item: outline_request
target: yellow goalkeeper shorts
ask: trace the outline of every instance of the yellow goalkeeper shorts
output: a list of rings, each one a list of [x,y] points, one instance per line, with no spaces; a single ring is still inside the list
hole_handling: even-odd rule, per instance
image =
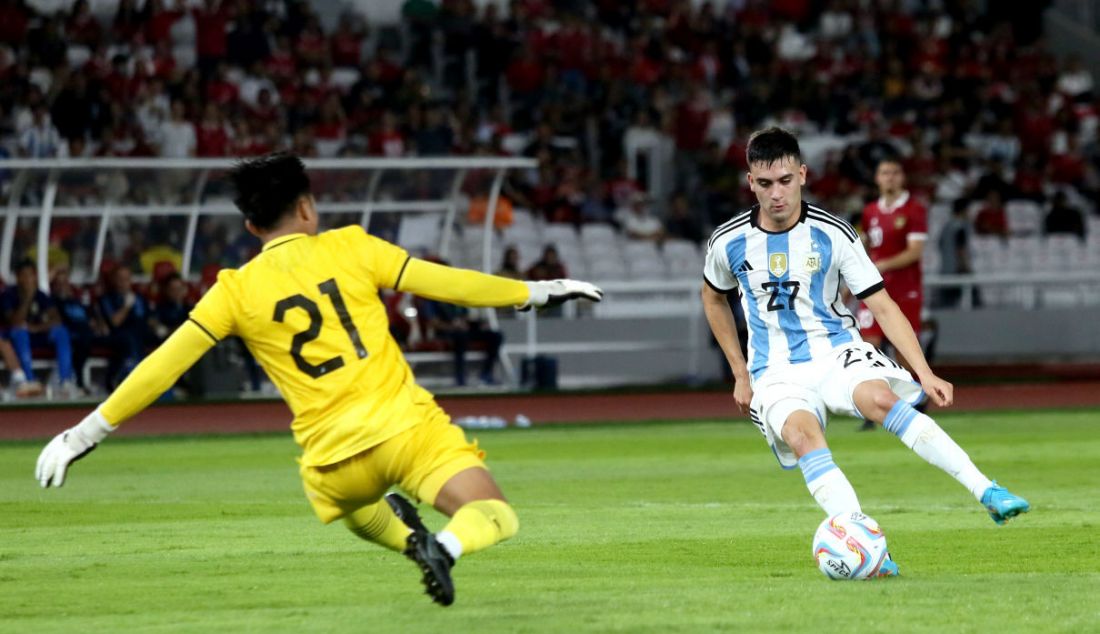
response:
[[[335,464],[319,466],[301,466],[300,471],[306,494],[315,512],[324,523],[330,523],[359,508],[377,502],[391,486],[396,485],[420,501],[432,504],[444,484],[452,477],[460,472],[473,467],[487,468],[483,460],[485,453],[478,448],[477,443],[468,441],[462,429],[451,423],[448,415],[432,401],[418,408],[420,422],[382,443]]]

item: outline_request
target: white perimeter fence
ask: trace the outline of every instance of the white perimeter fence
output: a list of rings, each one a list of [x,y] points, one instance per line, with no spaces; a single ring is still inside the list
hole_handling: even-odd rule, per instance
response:
[[[121,261],[161,242],[178,254],[182,276],[193,281],[201,277],[205,267],[242,265],[252,247],[223,176],[236,162],[222,159],[94,159],[0,160],[0,204],[4,205],[0,240],[0,273],[9,284],[15,259],[33,254],[44,290],[55,259],[67,262],[75,283],[93,283],[105,259]],[[323,228],[358,224],[417,253],[430,251],[459,265],[494,272],[509,233],[492,229],[506,177],[522,178],[538,166],[532,158],[450,157],[440,158],[307,160]],[[629,263],[616,269],[576,267],[578,277],[588,277],[607,291],[600,305],[568,305],[555,317],[524,316],[525,324],[507,319],[510,336],[501,359],[511,385],[518,385],[512,359],[543,354],[595,359],[612,356],[663,359],[654,363],[653,380],[706,375],[713,370],[712,353],[698,297],[703,254],[695,247],[678,250],[679,264],[666,263],[664,269],[630,268],[631,247],[623,236],[607,232],[582,245],[562,244],[572,233],[536,220],[535,241],[558,243],[561,251],[577,255],[583,249],[620,253]],[[1077,271],[947,276],[925,275],[930,296],[938,289],[961,289],[959,308],[970,311],[974,297],[996,298],[996,305],[1024,308],[1099,306],[1100,302],[1100,271]],[[467,223],[468,204],[475,197],[487,208],[479,227]],[[605,324],[598,339],[579,337],[582,322]],[[578,324],[575,328],[540,328],[538,319]],[[640,319],[660,324],[658,331],[636,327]],[[491,327],[501,327],[496,311],[487,311]],[[613,383],[616,377],[605,374],[598,382]],[[438,353],[424,353],[424,359],[446,357]]]

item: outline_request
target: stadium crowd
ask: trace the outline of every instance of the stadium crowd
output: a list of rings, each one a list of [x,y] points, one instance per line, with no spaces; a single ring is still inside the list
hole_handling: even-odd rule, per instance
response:
[[[504,190],[509,203],[551,223],[609,223],[630,240],[703,239],[710,229],[753,200],[743,178],[746,135],[764,123],[777,123],[800,135],[837,138],[810,172],[807,197],[840,215],[855,215],[874,194],[873,170],[882,156],[901,155],[912,196],[957,210],[943,225],[943,273],[967,272],[966,257],[953,257],[969,235],[1008,235],[1005,201],[1028,198],[1045,210],[1041,231],[1085,236],[1086,218],[1100,195],[1099,103],[1091,75],[1078,59],[1057,59],[1041,40],[1041,15],[1048,2],[1006,3],[960,0],[730,0],[725,2],[512,0],[503,11],[493,2],[480,8],[471,0],[406,0],[400,26],[374,26],[362,15],[347,13],[327,32],[311,4],[300,0],[119,0],[114,15],[94,15],[87,0],[75,0],[67,10],[39,14],[27,0],[0,0],[0,155],[35,157],[66,156],[192,157],[247,156],[285,149],[304,156],[521,155],[537,158],[538,169],[511,175]],[[66,265],[96,234],[88,221],[56,222],[50,259],[55,303],[73,341],[72,352],[97,346],[114,350],[110,382],[156,341],[153,317],[178,280],[180,229],[169,222],[112,233],[105,278],[88,288],[67,290]],[[193,299],[220,266],[238,266],[258,248],[248,235],[211,221],[200,226],[192,267],[206,280],[185,287],[184,298]],[[94,185],[130,200],[179,198],[187,183],[159,181],[154,188],[98,181]],[[14,260],[33,255],[33,230],[20,224]],[[659,162],[668,166],[668,188],[651,187]],[[74,325],[68,304],[84,307],[88,326]],[[152,281],[135,289],[127,278],[131,270]],[[5,313],[5,331],[18,328]]]

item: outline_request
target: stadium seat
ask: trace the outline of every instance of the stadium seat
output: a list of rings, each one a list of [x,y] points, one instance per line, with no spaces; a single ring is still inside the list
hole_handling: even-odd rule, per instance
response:
[[[941,259],[939,251],[934,248],[926,248],[922,254],[921,263],[921,270],[925,275],[932,274],[939,274],[941,265]]]
[[[668,270],[663,261],[658,258],[635,258],[627,260],[628,268],[628,274],[630,279],[639,281],[656,280],[665,280],[668,276]]]
[[[627,268],[622,259],[618,258],[608,258],[588,262],[588,268],[589,274],[593,281],[599,282],[616,281],[628,279]]]
[[[541,242],[541,237],[536,227],[532,224],[527,224],[515,223],[503,231],[502,237],[502,241],[508,244],[529,243],[537,243]]]
[[[632,240],[627,240],[623,246],[623,254],[627,260],[633,264],[637,260],[647,260],[662,261],[663,259],[657,247],[656,243],[650,241]]]
[[[1042,225],[1043,212],[1037,203],[1029,200],[1010,200],[1005,205],[1005,210],[1009,232],[1013,235],[1034,235],[1040,232]]]
[[[314,139],[314,145],[320,158],[331,158],[336,157],[341,149],[345,146],[346,142],[341,139]]]
[[[398,243],[408,250],[413,251],[420,249],[434,253],[438,250],[441,233],[440,220],[436,215],[426,214],[407,214],[402,217],[398,234]]]
[[[977,273],[992,273],[1004,268],[1007,259],[1004,243],[1001,239],[987,236],[975,236],[971,241],[970,247],[973,270]]]
[[[1047,308],[1070,308],[1082,305],[1083,298],[1081,289],[1076,286],[1070,285],[1065,286],[1046,288],[1041,289],[1039,300],[1042,307]]]
[[[533,230],[537,228],[537,222],[530,210],[519,208],[513,208],[513,223],[510,228],[520,227]]]
[[[578,260],[583,259],[583,254],[579,245],[575,242],[561,242],[554,245],[558,252],[559,257],[567,266],[572,262]]]
[[[587,265],[584,259],[579,257],[568,259],[563,258],[563,263],[570,278],[585,280],[591,276]]]
[[[560,245],[567,242],[573,243],[577,241],[577,234],[572,225],[557,223],[549,223],[542,229],[542,239],[544,243],[549,244]]]
[[[1027,272],[1034,271],[1038,265],[1042,245],[1039,237],[1035,235],[1028,236],[1013,236],[1007,240],[1007,251],[1004,256],[1008,271]]]
[[[1041,270],[1056,272],[1064,272],[1084,269],[1085,264],[1085,256],[1080,239],[1072,235],[1050,235],[1043,240]]]
[[[611,242],[615,240],[616,234],[614,229],[611,225],[602,223],[589,223],[581,226],[580,233],[581,241],[586,245],[594,245]]]
[[[940,230],[950,218],[952,214],[951,205],[943,203],[934,203],[929,207],[927,221],[930,235],[938,235]]]
[[[1100,216],[1092,215],[1086,219],[1086,237],[1090,244],[1100,244]]]
[[[663,242],[662,249],[666,259],[696,259],[701,261],[702,257],[698,245],[688,240],[678,239],[670,239]]]

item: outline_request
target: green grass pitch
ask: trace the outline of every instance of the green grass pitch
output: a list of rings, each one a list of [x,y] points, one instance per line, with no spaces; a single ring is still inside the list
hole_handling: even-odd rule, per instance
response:
[[[31,478],[40,443],[0,443],[0,632],[630,632],[888,631],[893,632],[1079,632],[1100,631],[1100,411],[1074,411],[939,415],[939,420],[987,473],[1031,500],[1033,512],[998,528],[965,490],[883,432],[858,433],[856,421],[835,419],[828,434],[836,459],[859,492],[864,510],[882,523],[903,577],[873,582],[831,582],[818,572],[810,556],[810,538],[822,515],[806,491],[799,471],[782,472],[756,430],[747,423],[666,423],[561,427],[476,433],[496,475],[521,517],[520,535],[508,543],[464,559],[456,567],[457,603],[444,610],[423,597],[415,567],[400,556],[357,540],[338,524],[324,527],[314,518],[300,490],[292,441],[286,436],[110,440],[74,468],[64,489],[43,492]],[[442,526],[442,518],[430,511],[429,525]]]

